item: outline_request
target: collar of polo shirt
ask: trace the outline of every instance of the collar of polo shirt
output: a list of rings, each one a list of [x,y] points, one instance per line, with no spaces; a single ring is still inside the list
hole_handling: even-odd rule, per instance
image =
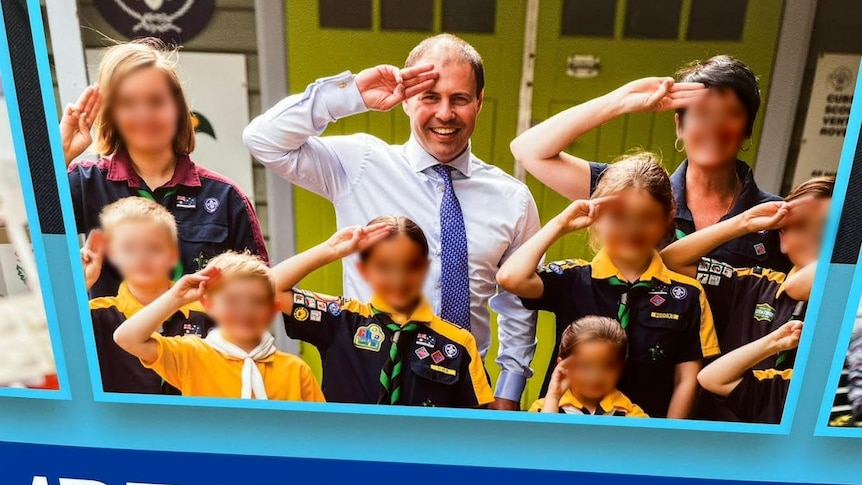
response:
[[[592,278],[600,280],[607,279],[615,276],[622,281],[627,281],[614,264],[604,249],[601,249],[594,257],[591,264],[591,270]],[[648,268],[640,277],[640,281],[649,281],[656,279],[667,284],[671,283],[670,272],[664,264],[658,252],[654,252],[652,260]]]
[[[624,394],[617,390],[614,390],[602,399],[599,403],[599,407],[601,407],[605,414],[613,414],[614,411],[621,410],[628,414],[632,412],[633,408],[633,404]],[[583,411],[585,407],[568,389],[560,399],[558,407],[571,406]]]
[[[108,167],[107,180],[117,182],[126,182],[131,188],[143,188],[146,186],[142,179],[135,171],[130,157],[128,153],[124,148],[120,148],[112,155],[105,157],[108,162]],[[168,188],[180,185],[190,187],[201,187],[201,182],[195,164],[188,155],[182,155],[177,157],[176,163],[172,177],[163,187]]]
[[[431,323],[434,317],[434,312],[429,302],[423,298],[413,313],[409,315],[397,312],[380,298],[375,294],[370,301],[373,308],[388,315],[396,324],[403,325],[409,322]]]
[[[128,317],[130,317],[145,307],[131,292],[126,282],[124,280],[119,287],[117,297],[117,307],[122,313]],[[189,318],[190,313],[200,303],[195,303],[181,307],[179,311],[183,314],[185,318]],[[203,308],[201,307],[198,311],[203,311]]]
[[[404,147],[404,152],[408,162],[412,166],[416,172],[421,172],[436,165],[441,164],[441,162],[428,153],[418,142],[412,135]],[[457,157],[445,165],[453,168],[466,177],[470,177],[471,173],[471,144],[468,144],[467,148]]]
[[[780,297],[786,290],[787,280],[798,271],[799,268],[795,265],[787,274],[784,279],[781,283],[777,291],[776,297]]]

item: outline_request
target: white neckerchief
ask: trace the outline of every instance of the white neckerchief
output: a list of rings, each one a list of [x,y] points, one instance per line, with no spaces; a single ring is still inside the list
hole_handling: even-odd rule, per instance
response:
[[[248,353],[226,340],[221,335],[218,328],[209,331],[204,341],[214,349],[225,356],[243,361],[241,399],[253,399],[264,400],[268,399],[262,375],[257,367],[256,362],[267,358],[274,354],[276,350],[274,337],[268,332],[263,335],[260,345]]]

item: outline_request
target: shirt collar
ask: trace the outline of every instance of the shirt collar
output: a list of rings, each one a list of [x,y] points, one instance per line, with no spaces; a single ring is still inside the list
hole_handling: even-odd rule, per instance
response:
[[[409,322],[431,323],[434,317],[434,312],[429,302],[424,297],[420,302],[416,309],[409,315],[397,312],[379,297],[375,294],[371,300],[371,306],[378,311],[387,314],[396,324],[403,325]]]
[[[782,282],[778,288],[776,296],[781,297],[785,293],[787,281],[790,277],[796,273],[799,268],[795,265],[787,274]]]
[[[608,279],[614,276],[625,282],[626,280],[612,261],[604,249],[601,249],[594,257],[591,264],[591,272],[592,278],[601,280]],[[658,252],[654,252],[651,263],[647,269],[640,277],[640,281],[649,281],[656,279],[661,281],[667,284],[671,283],[670,273],[664,264]]]
[[[127,283],[124,280],[120,285],[118,290],[117,299],[120,306],[120,310],[128,317],[130,317],[145,307],[131,292],[128,287]],[[188,318],[192,309],[195,304],[192,304],[183,306],[178,311],[182,313],[185,318]]]
[[[424,149],[412,135],[404,147],[406,157],[408,162],[416,172],[421,172],[429,168],[442,163]],[[466,177],[470,177],[471,173],[471,144],[468,144],[465,150],[457,157],[444,165],[446,165],[453,168]]]
[[[107,180],[117,182],[125,182],[132,188],[140,189],[146,187],[142,178],[135,172],[130,157],[125,149],[121,148],[111,155],[107,157],[108,163],[108,169]],[[201,182],[195,164],[188,155],[179,155],[177,160],[172,177],[163,187],[168,188],[180,185],[191,187],[201,187]]]
[[[617,410],[621,410],[628,414],[632,411],[632,402],[627,398],[618,390],[614,390],[606,396],[599,402],[599,406],[603,410],[604,414],[609,415],[613,414]],[[568,389],[560,399],[559,403],[559,407],[568,406],[572,406],[590,415],[582,404]]]
[[[753,171],[746,163],[740,160],[736,160],[736,172],[742,184],[742,188],[738,198],[728,214],[728,218],[737,215],[762,202],[761,192],[754,179]],[[687,158],[670,177],[676,210],[675,218],[693,221],[693,217],[686,203],[686,178],[688,163]]]

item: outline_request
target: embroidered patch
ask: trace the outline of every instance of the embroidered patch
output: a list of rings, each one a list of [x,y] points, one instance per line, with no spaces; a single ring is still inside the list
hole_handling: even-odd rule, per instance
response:
[[[666,300],[661,295],[655,294],[657,295],[653,295],[650,299],[650,302],[655,306],[657,307],[662,305]]]
[[[436,340],[434,336],[429,335],[425,333],[418,333],[416,339],[416,343],[425,347],[434,348],[436,345]]]
[[[456,375],[456,370],[444,367],[438,365],[432,364],[430,367],[432,370],[443,373],[447,375],[454,376]]]
[[[765,302],[760,304],[756,305],[754,313],[754,319],[758,321],[770,322],[774,319],[775,315],[775,308]]]
[[[454,344],[449,343],[449,344],[444,345],[443,350],[446,356],[450,358],[454,358],[457,357],[459,352],[457,348]]]
[[[326,311],[326,303],[322,301],[317,301],[317,309],[321,311]]]
[[[322,312],[318,310],[311,310],[309,316],[309,317],[311,321],[320,322],[322,319]]]
[[[294,295],[293,300],[294,304],[304,305],[305,298],[302,293],[295,292]]]
[[[720,263],[713,263],[710,267],[710,272],[714,273],[715,274],[722,274],[724,269],[724,265]]]
[[[307,296],[305,299],[305,306],[312,308],[316,308],[316,301],[313,297]]]
[[[721,282],[721,280],[720,275],[710,275],[708,279],[708,280],[707,284],[711,286],[719,286]]]
[[[431,354],[431,358],[437,365],[445,360],[445,358],[442,353],[438,350]]]
[[[650,317],[653,318],[660,319],[679,320],[680,316],[679,314],[669,313],[651,312]]]
[[[753,246],[756,254],[760,256],[765,255],[767,251],[766,250],[765,245],[762,243],[758,243]]]
[[[360,326],[354,336],[353,342],[355,347],[360,349],[379,352],[382,344],[384,335],[380,326],[376,324],[371,324],[367,326]]]
[[[697,270],[700,271],[708,271],[709,267],[709,262],[705,260],[701,260],[698,264]]]
[[[664,349],[659,345],[661,344],[656,344],[655,346],[649,349],[650,358],[652,361],[656,361],[663,357],[664,357],[665,353]]]
[[[341,313],[341,307],[339,303],[332,301],[334,302],[330,302],[327,306],[327,311],[333,316],[339,316]]]
[[[304,321],[308,319],[309,315],[308,310],[304,307],[296,307],[293,312],[293,318],[298,321]]]
[[[681,286],[674,286],[671,290],[672,297],[678,300],[682,300],[686,298],[688,294],[688,290]]]
[[[562,274],[563,272],[562,268],[556,263],[552,263],[548,265],[548,268],[552,271],[557,274]]]
[[[196,208],[196,197],[180,195],[177,195],[176,200],[176,207],[186,209],[192,209]]]
[[[429,351],[425,348],[423,347],[419,347],[414,351],[417,356],[420,360],[424,360],[426,358],[430,355]]]
[[[206,211],[211,214],[217,211],[219,207],[220,203],[219,203],[218,199],[212,197],[206,199],[204,205]]]
[[[732,277],[733,273],[733,268],[730,266],[726,265],[723,271],[723,275],[728,278]]]
[[[200,325],[188,322],[183,324],[183,331],[184,335],[198,336],[202,336],[202,331]]]

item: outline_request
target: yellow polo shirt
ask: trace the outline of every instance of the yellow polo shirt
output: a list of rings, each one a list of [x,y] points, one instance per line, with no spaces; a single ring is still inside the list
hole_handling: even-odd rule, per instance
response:
[[[241,398],[243,361],[225,356],[214,349],[203,340],[195,337],[164,337],[155,333],[153,337],[158,345],[157,358],[153,363],[142,362],[144,366],[153,370],[169,383],[180,390],[184,396],[232,398]],[[308,401],[325,402],[324,397],[320,387],[308,365],[297,356],[277,351],[273,355],[256,363],[263,378],[268,400]]]
[[[635,404],[620,391],[614,390],[601,400],[595,412],[591,413],[570,391],[566,391],[560,399],[559,404],[559,413],[568,414],[605,415],[632,417],[650,417],[636,404]],[[544,404],[544,398],[535,401],[529,409],[530,412],[541,412]]]

